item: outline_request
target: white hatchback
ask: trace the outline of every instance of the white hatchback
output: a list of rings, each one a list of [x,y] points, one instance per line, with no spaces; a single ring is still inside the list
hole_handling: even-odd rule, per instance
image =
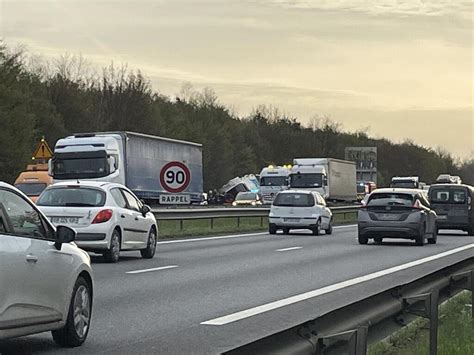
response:
[[[333,226],[333,219],[331,210],[326,205],[324,198],[318,192],[301,190],[286,190],[278,193],[271,207],[269,217],[269,234],[276,234],[278,229],[282,229],[284,234],[288,234],[291,229],[310,229],[314,235],[319,235],[322,229],[327,234],[332,234]]]
[[[119,260],[121,250],[139,250],[143,258],[153,258],[156,249],[158,230],[156,220],[149,207],[141,203],[137,197],[127,188],[121,184],[102,182],[84,181],[72,182],[62,182],[49,186],[40,196],[37,202],[38,206],[54,224],[68,225],[77,231],[76,244],[84,250],[103,254],[106,262],[115,262]]]
[[[81,345],[87,338],[91,319],[93,282],[89,255],[74,244],[75,233],[72,229],[62,226],[55,228],[25,195],[10,185],[0,182],[0,340],[49,331],[52,331],[53,339],[60,345],[66,347],[75,347]]]

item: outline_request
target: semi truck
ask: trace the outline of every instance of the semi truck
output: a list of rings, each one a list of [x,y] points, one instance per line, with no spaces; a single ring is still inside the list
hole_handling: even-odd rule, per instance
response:
[[[49,162],[48,170],[54,182],[69,180],[89,180],[120,183],[132,190],[139,198],[153,203],[166,204],[183,204],[200,203],[202,199],[203,187],[202,158],[202,148],[201,144],[131,132],[121,131],[77,134],[58,140],[55,146],[53,157]]]
[[[290,189],[296,189],[311,190],[319,192],[327,201],[340,201],[351,202],[357,200],[356,181],[356,164],[355,162],[329,158],[295,158],[293,164],[289,177],[289,185]]]
[[[271,204],[276,196],[280,191],[288,189],[288,177],[290,173],[290,169],[285,166],[274,166],[270,165],[270,166],[263,168],[260,174],[260,193],[262,200],[264,204]]]

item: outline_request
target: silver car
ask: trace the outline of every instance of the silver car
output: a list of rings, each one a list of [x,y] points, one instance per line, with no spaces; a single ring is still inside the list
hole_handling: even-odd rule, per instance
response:
[[[415,240],[416,245],[423,246],[426,240],[431,244],[435,244],[437,241],[436,212],[432,209],[424,191],[413,189],[387,188],[385,189],[378,189],[371,193],[366,203],[359,209],[358,216],[358,240],[360,244],[367,244],[369,239],[373,238],[376,243],[381,243],[384,238],[402,238]]]
[[[54,227],[48,220],[22,192],[7,184],[0,181],[0,340],[48,331],[52,331],[54,341],[64,347],[79,347],[87,338],[91,319],[93,287],[93,282],[90,259],[87,253],[79,249],[73,242],[75,238],[75,231],[65,226]]]

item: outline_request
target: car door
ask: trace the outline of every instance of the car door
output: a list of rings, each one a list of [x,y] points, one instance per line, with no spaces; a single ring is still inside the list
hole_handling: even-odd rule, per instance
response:
[[[322,218],[322,228],[324,229],[328,228],[330,223],[332,214],[331,213],[330,209],[328,208],[324,199],[320,194],[316,194],[316,198],[318,206]]]
[[[31,203],[14,191],[4,189],[0,189],[0,209],[7,225],[5,231],[1,236],[0,250],[2,263],[0,271],[2,284],[9,287],[1,287],[0,298],[0,327],[22,327],[42,323],[55,322],[65,318],[64,312],[69,301],[69,286],[71,282],[71,277],[74,273],[72,259],[72,255],[56,249],[54,238],[55,233],[53,228]]]
[[[429,202],[424,193],[419,193],[416,198],[420,201],[420,202],[423,207],[424,211],[425,209],[427,219],[426,220],[426,233],[429,234],[434,234],[436,229],[436,219],[437,217],[436,213],[432,208]]]
[[[130,238],[125,244],[134,249],[139,248],[145,248],[147,243],[149,231],[148,222],[141,212],[141,204],[138,200],[132,193],[125,189],[121,189],[122,192],[127,202],[127,207],[132,217],[131,222],[132,220],[131,228],[128,229],[129,234]]]
[[[124,194],[123,193],[121,188],[115,187],[110,190],[110,193],[116,205],[117,212],[119,216],[118,220],[119,226],[122,232],[122,247],[125,249],[130,248],[131,244],[133,247],[133,241],[136,239],[132,231],[133,231],[135,224],[135,217],[134,212],[128,206],[128,204]]]

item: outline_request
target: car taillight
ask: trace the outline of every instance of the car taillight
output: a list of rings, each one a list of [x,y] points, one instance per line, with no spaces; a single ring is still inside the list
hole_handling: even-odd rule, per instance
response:
[[[99,211],[92,222],[92,224],[94,224],[103,223],[108,221],[112,218],[113,212],[111,209],[107,209]]]

